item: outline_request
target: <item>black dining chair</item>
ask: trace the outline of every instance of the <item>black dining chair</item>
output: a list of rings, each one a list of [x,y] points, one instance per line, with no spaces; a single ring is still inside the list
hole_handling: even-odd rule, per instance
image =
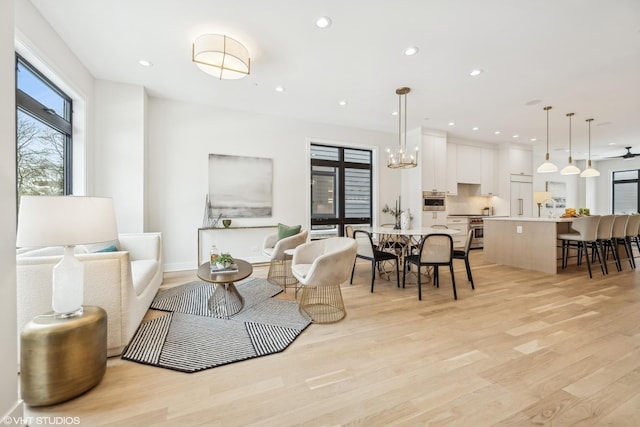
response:
[[[380,261],[395,261],[397,281],[398,288],[400,283],[399,276],[399,267],[398,256],[394,253],[382,251],[379,250],[374,246],[371,234],[369,232],[362,230],[354,230],[354,238],[357,243],[357,252],[356,259],[359,258],[371,261],[372,266],[371,271],[371,292],[373,292],[375,279],[376,267]],[[350,283],[352,283],[355,270],[355,263],[354,261]]]
[[[451,235],[447,234],[435,233],[426,236],[421,243],[418,255],[409,255],[404,258],[403,275],[403,288],[405,283],[407,267],[407,263],[414,264],[417,266],[418,287],[418,296],[420,301],[422,296],[421,287],[421,267],[434,267],[433,280],[434,286],[439,287],[439,267],[448,265],[450,271],[453,289],[454,299],[457,299],[457,295],[453,267],[453,241]]]
[[[472,243],[474,230],[469,230],[466,241],[464,249],[454,249],[453,254],[453,259],[457,259],[464,260],[466,269],[467,276],[468,280],[471,284],[472,289],[475,289],[471,270],[469,260],[469,256],[470,248]]]

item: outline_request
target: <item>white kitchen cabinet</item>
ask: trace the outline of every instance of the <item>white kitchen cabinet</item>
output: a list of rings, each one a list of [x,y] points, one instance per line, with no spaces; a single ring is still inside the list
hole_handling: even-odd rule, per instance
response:
[[[429,134],[423,134],[422,137],[422,180],[422,191],[435,191],[446,192],[447,188],[447,174],[446,167],[447,163],[446,159],[447,153],[447,149],[446,136],[442,136]]]
[[[486,196],[497,195],[497,179],[498,175],[497,171],[498,159],[498,153],[496,150],[488,148],[481,148],[481,178],[480,189],[481,195]]]
[[[457,183],[476,184],[481,184],[482,177],[481,166],[481,161],[482,149],[479,147],[469,146],[460,144],[457,148]]]
[[[457,144],[447,143],[446,146],[446,162],[447,166],[446,175],[447,195],[453,196],[457,194]]]
[[[509,151],[509,159],[510,173],[517,175],[533,175],[533,155],[532,151],[519,148],[512,147]]]
[[[510,213],[512,217],[533,217],[533,190],[532,175],[512,175],[510,185],[510,201],[511,211]]]
[[[449,216],[447,219],[447,228],[452,229],[458,230],[461,232],[452,236],[454,248],[458,249],[464,247],[466,243],[467,234],[469,230],[469,217]]]

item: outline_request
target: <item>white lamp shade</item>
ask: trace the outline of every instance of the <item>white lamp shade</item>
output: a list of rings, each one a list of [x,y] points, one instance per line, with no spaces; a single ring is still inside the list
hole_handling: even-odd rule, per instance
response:
[[[250,59],[248,51],[244,45],[238,41],[224,35],[216,34],[206,34],[200,36],[194,41],[193,46],[192,59],[201,70],[220,79],[239,79],[244,77],[250,73]]]
[[[113,202],[112,198],[69,196],[21,196],[18,218],[18,225],[16,247],[72,246],[76,245],[109,241],[117,239],[117,229]]]
[[[560,172],[561,175],[573,175],[578,174],[580,173],[580,169],[573,164],[574,163],[569,163],[568,165],[563,168]]]
[[[600,172],[590,166],[583,171],[580,174],[581,177],[595,177],[600,176]]]
[[[545,173],[556,172],[559,168],[554,164],[547,160],[542,164],[538,167],[537,172],[540,173]]]
[[[552,193],[544,191],[546,192],[534,192],[534,202],[537,204],[539,204],[546,200],[551,198],[551,194]]]

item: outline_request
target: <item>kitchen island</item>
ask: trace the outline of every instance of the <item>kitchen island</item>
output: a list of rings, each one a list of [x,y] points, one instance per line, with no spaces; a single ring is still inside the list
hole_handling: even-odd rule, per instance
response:
[[[573,218],[539,218],[517,217],[484,217],[484,246],[483,253],[485,261],[505,265],[557,275],[560,258],[560,251],[558,247],[557,234],[570,232]]]

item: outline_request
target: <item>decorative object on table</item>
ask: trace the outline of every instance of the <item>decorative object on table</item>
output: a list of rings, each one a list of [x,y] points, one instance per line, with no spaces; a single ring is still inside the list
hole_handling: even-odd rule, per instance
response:
[[[194,282],[160,291],[150,308],[167,312],[165,315],[142,324],[123,355],[123,359],[184,372],[194,372],[248,359],[284,351],[306,328],[311,321],[299,313],[298,304],[294,301],[270,298],[283,291],[279,286],[271,284],[264,279],[255,278],[239,283],[238,287],[246,300],[242,310],[232,318],[219,318],[209,310],[207,302],[213,294],[215,285],[201,282]]]
[[[571,122],[572,117],[575,113],[567,113],[566,116],[569,117],[569,150],[568,163],[560,172],[561,175],[572,175],[579,174],[580,170],[573,162],[572,155]]]
[[[411,227],[412,216],[410,212],[409,208],[407,208],[406,211],[401,212],[400,219],[400,225],[402,230],[410,229]]]
[[[211,204],[211,210],[214,215],[220,214],[226,218],[255,218],[272,216],[272,205],[273,159],[265,158],[209,154],[209,192]]]
[[[542,203],[546,200],[551,199],[551,193],[547,191],[543,192],[534,192],[534,201],[538,206],[538,217],[542,216],[541,215],[541,207]]]
[[[590,209],[588,208],[579,208],[578,210],[578,214],[581,216],[590,216]]]
[[[600,176],[600,172],[592,167],[591,154],[591,122],[595,119],[591,118],[586,120],[588,124],[588,159],[587,168],[579,174],[582,177],[595,177]],[[629,152],[630,146],[627,151]]]
[[[394,229],[402,229],[402,214],[403,212],[401,208],[401,198],[400,195],[395,203],[395,209],[390,208],[386,203],[382,209],[382,213],[386,213],[390,214],[394,216]],[[413,218],[409,211],[407,219],[409,220],[408,225],[410,228],[410,222]]]
[[[218,213],[216,219],[209,197],[207,193],[205,203],[205,208],[203,220],[203,228],[215,228],[219,222],[222,216],[222,213]]]
[[[543,108],[546,112],[546,152],[545,161],[537,169],[537,173],[546,173],[555,172],[558,170],[557,166],[550,161],[549,148],[549,110],[553,108],[551,106],[547,106]]]
[[[234,260],[232,256],[228,253],[221,253],[215,260],[215,265],[212,265],[211,268],[212,271],[219,271],[222,270],[227,269],[233,264]],[[215,270],[214,269],[215,266]]]
[[[94,306],[85,306],[81,315],[64,318],[52,315],[37,316],[26,325],[21,334],[20,340],[21,344],[20,387],[22,400],[30,406],[40,406],[56,404],[80,395],[98,384],[106,373],[107,355],[107,313],[102,308]]]
[[[412,168],[417,166],[418,158],[418,148],[416,145],[414,154],[409,154],[406,147],[407,143],[407,95],[410,91],[410,88],[406,87],[401,87],[396,90],[399,99],[398,118],[398,144],[394,150],[387,148],[388,158],[388,167],[394,169]],[[402,107],[403,101],[404,99],[404,109]],[[402,114],[404,110],[404,115]]]
[[[216,245],[212,245],[210,251],[210,265],[213,266],[216,264],[216,261],[219,256],[220,256],[220,252]]]
[[[203,34],[196,38],[192,45],[192,60],[200,70],[219,79],[240,79],[250,74],[250,68],[251,62],[247,48],[239,41],[225,35],[219,34]]]
[[[224,219],[222,222],[224,227],[227,228],[229,228],[232,222],[232,220],[228,219]]]
[[[52,290],[52,308],[56,315],[64,317],[82,314],[84,282],[84,264],[75,257],[74,249],[76,245],[112,241],[118,238],[113,202],[111,198],[70,196],[21,196],[16,245],[20,247],[35,247],[64,246],[64,257],[53,269]]]

